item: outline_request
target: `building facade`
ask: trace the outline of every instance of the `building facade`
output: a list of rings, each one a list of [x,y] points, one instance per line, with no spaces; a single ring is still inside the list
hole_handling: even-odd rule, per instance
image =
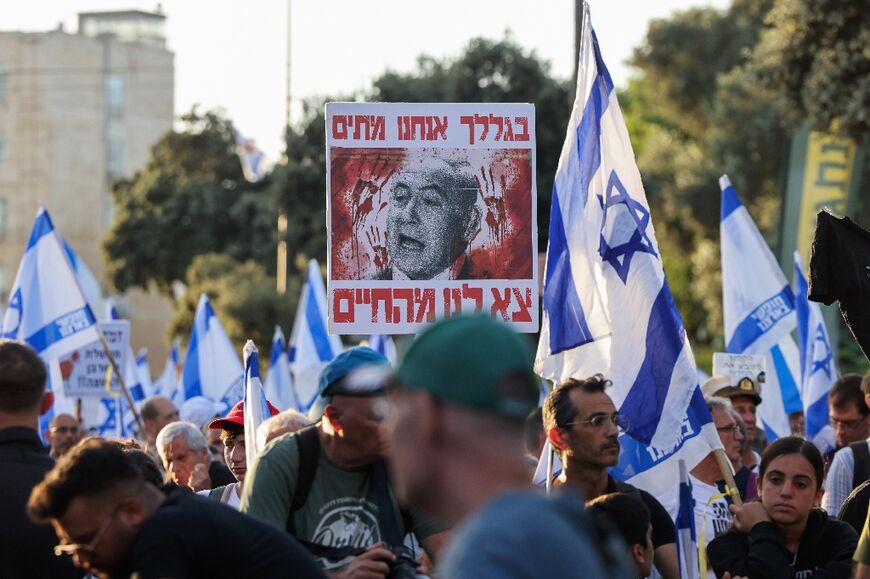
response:
[[[146,165],[152,145],[173,126],[174,56],[165,46],[164,15],[137,11],[79,14],[79,33],[71,34],[61,30],[33,33],[0,31],[0,299],[5,306],[33,221],[41,203],[49,210],[57,229],[107,289],[102,258],[101,241],[114,216],[110,190],[113,179],[131,175]],[[167,350],[166,326],[171,314],[169,300],[135,290],[122,297],[121,309],[131,315],[133,347],[148,346],[153,371],[162,366]]]

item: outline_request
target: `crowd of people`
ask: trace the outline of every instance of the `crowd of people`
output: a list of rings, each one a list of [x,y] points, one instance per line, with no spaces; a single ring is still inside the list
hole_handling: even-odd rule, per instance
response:
[[[607,393],[611,382],[601,374],[557,384],[542,403],[526,340],[504,324],[485,316],[460,316],[436,323],[415,340],[395,369],[376,351],[358,346],[339,354],[320,374],[315,416],[273,407],[255,435],[267,443],[250,465],[246,448],[244,401],[218,417],[210,410],[180,413],[171,400],[156,395],[141,404],[142,440],[87,437],[80,421],[68,414],[54,415],[42,441],[37,424],[53,403],[44,363],[27,344],[3,339],[0,348],[0,576],[12,579],[84,577],[190,578],[199,577],[293,577],[372,578],[433,576],[447,579],[481,577],[681,577],[681,555],[674,519],[679,500],[678,491],[657,496],[613,478],[608,472],[620,459],[619,433],[629,426]],[[712,452],[690,469],[699,567],[709,578],[870,578],[870,531],[867,526],[870,468],[870,376],[844,375],[833,386],[829,397],[832,450],[796,435],[765,444],[755,415],[764,395],[756,381],[713,377],[701,387],[726,459]],[[531,484],[531,473],[548,439],[563,468],[552,476],[549,494]]]

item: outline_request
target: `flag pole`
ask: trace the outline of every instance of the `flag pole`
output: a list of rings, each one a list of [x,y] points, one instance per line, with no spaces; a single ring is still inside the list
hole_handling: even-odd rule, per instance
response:
[[[549,451],[547,454],[547,477],[545,482],[545,486],[547,494],[551,493],[552,488],[552,484],[554,461],[554,450],[551,442],[550,444]]]
[[[135,404],[124,381],[122,372],[119,369],[109,346],[105,338],[101,329],[97,326],[96,328],[99,339],[106,354],[110,364],[117,377],[122,392],[126,399],[135,420],[140,433],[145,432],[144,425],[139,415],[136,410]],[[123,420],[123,416],[119,416],[119,420]]]
[[[726,486],[726,491],[730,489],[734,489],[734,493],[729,493],[732,501],[736,506],[743,506],[742,498],[737,490],[737,486],[733,476],[731,464],[723,449],[720,448],[713,451],[719,467],[722,473]]]

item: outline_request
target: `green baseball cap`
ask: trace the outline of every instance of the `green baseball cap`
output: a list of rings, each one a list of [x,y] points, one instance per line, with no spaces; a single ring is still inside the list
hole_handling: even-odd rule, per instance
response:
[[[484,315],[451,317],[433,325],[417,338],[407,352],[396,373],[396,381],[403,387],[425,391],[438,399],[516,419],[524,419],[538,404],[538,380],[533,371],[531,353],[524,339],[505,324]]]

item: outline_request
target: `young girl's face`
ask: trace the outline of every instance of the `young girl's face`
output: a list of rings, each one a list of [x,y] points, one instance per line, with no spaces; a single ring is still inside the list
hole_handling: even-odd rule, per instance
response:
[[[763,505],[773,521],[778,524],[792,524],[806,518],[811,510],[821,499],[822,491],[816,479],[815,471],[809,461],[799,453],[780,455],[771,461],[762,477],[758,479],[759,494]]]

